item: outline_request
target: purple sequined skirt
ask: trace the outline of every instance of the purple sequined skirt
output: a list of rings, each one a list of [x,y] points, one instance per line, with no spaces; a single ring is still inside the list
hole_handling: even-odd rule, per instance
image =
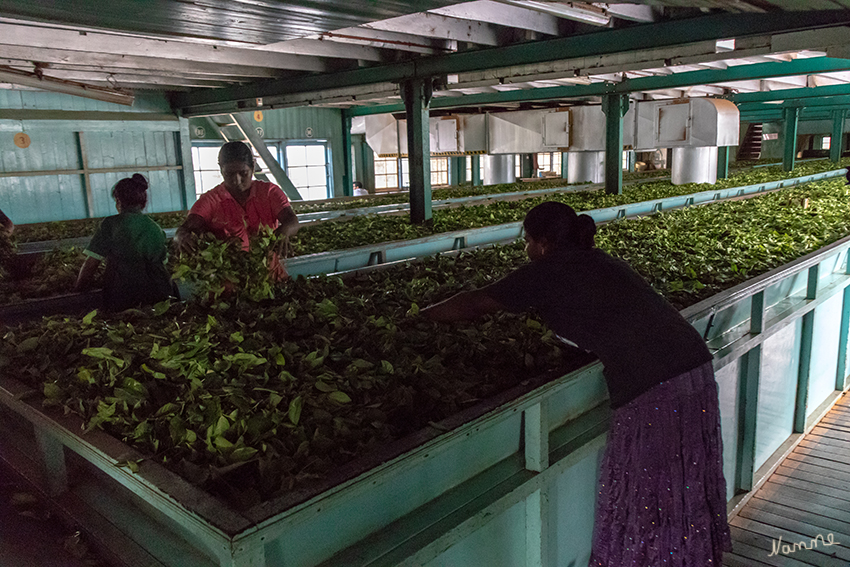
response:
[[[726,487],[723,474],[718,393],[711,362],[658,385],[613,412],[600,478],[590,565],[596,567],[702,567],[721,564],[723,551],[732,549],[726,511]]]

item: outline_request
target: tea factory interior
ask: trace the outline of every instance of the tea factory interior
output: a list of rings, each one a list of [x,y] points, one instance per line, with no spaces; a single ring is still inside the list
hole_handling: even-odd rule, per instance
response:
[[[146,213],[172,238],[196,200],[223,182],[217,155],[224,142],[244,141],[256,157],[255,177],[281,187],[300,223],[283,263],[294,284],[301,282],[385,282],[388,290],[404,287],[411,318],[418,313],[416,278],[474,258],[463,273],[486,279],[490,255],[517,248],[527,210],[544,199],[561,200],[590,215],[601,230],[658,223],[654,237],[642,241],[647,258],[661,241],[676,251],[638,272],[671,301],[709,345],[718,387],[728,519],[733,543],[723,566],[850,564],[850,404],[847,400],[850,263],[850,194],[845,188],[850,122],[850,0],[656,0],[600,3],[541,0],[300,1],[270,0],[0,1],[0,208],[15,226],[0,311],[6,349],[28,359],[26,367],[0,349],[0,562],[5,566],[101,565],[135,567],[584,566],[590,559],[598,476],[611,416],[601,363],[591,358],[544,379],[542,358],[516,364],[538,375],[448,401],[408,430],[388,426],[396,414],[372,401],[367,381],[436,371],[433,356],[404,369],[388,360],[356,358],[362,391],[348,393],[318,377],[321,404],[291,400],[276,384],[258,384],[251,395],[277,400],[263,419],[285,419],[276,436],[296,435],[300,414],[319,421],[296,452],[268,458],[270,443],[251,440],[260,402],[242,407],[222,393],[216,424],[193,427],[186,399],[152,401],[157,369],[105,355],[98,368],[124,381],[102,398],[72,400],[51,390],[58,375],[91,378],[82,353],[71,368],[55,369],[49,339],[22,340],[39,324],[47,338],[63,320],[78,333],[115,333],[132,323],[89,317],[100,292],[71,293],[86,248],[101,218],[116,214],[112,191],[118,181],[140,172],[148,181]],[[802,224],[763,232],[733,224],[679,241],[662,219],[698,217],[729,224],[726,210],[771,202],[774,220],[793,214]],[[736,233],[777,262],[746,266],[731,257],[721,269],[688,255],[705,243],[718,250]],[[293,382],[345,350],[326,337],[308,362],[281,343],[274,354]],[[316,320],[336,330],[350,323],[330,290],[327,301],[309,303]],[[325,447],[325,427],[348,440],[378,435],[368,452]],[[396,327],[374,315],[359,337],[376,344]],[[232,346],[265,370],[272,360],[247,337]],[[137,435],[120,435],[110,412],[129,404]],[[254,487],[248,471],[289,479],[283,488]],[[165,331],[125,340],[145,342],[165,347]],[[375,416],[352,435],[355,409]],[[827,193],[847,197],[833,206],[819,200]],[[159,434],[175,447],[153,449],[153,440]],[[47,278],[46,263],[66,264]],[[426,388],[401,404],[416,406]],[[203,450],[219,459],[192,461]],[[242,357],[241,373],[256,373]],[[452,367],[437,372],[450,383]]]

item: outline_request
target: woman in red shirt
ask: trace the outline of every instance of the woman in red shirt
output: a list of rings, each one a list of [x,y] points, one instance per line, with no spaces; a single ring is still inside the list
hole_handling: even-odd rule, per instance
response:
[[[221,147],[218,160],[224,182],[201,195],[192,207],[186,220],[178,229],[175,238],[179,250],[184,251],[192,248],[197,234],[209,232],[222,240],[234,238],[240,240],[245,251],[249,248],[250,237],[255,235],[264,227],[270,227],[278,234],[288,238],[296,234],[299,226],[297,217],[292,209],[288,198],[277,185],[254,179],[254,158],[249,146],[241,142],[236,141],[226,143]],[[273,262],[276,275],[285,278],[285,272],[280,262]]]

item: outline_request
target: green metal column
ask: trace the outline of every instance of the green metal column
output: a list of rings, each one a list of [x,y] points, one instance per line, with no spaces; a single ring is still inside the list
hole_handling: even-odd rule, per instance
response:
[[[839,335],[838,363],[836,377],[836,390],[844,390],[846,386],[847,368],[848,337],[850,337],[850,287],[844,288],[842,303],[842,315],[840,324]],[[845,268],[844,273],[850,276],[850,254],[849,252],[845,262]]]
[[[568,179],[568,152],[561,152],[561,175],[562,179]]]
[[[351,132],[352,118],[347,112],[342,111],[342,137],[343,159],[343,173],[342,180],[344,196],[353,196],[352,160],[351,158],[352,152],[352,143]]]
[[[809,310],[802,318],[801,342],[799,363],[793,433],[803,433],[806,428],[806,422],[808,402],[808,394],[810,378],[811,360],[813,342],[815,310]],[[808,269],[807,300],[816,300],[819,275],[819,266],[817,265]]]
[[[362,177],[360,180],[364,188],[368,190],[370,193],[375,191],[374,158],[374,153],[372,149],[365,140],[365,136],[364,136],[361,144],[362,168],[361,166]]]
[[[783,169],[786,171],[792,171],[795,165],[797,136],[799,113],[800,107],[788,107],[784,109],[784,146]]]
[[[361,181],[363,177],[363,159],[362,152],[363,148],[361,143],[362,135],[352,135],[351,138],[352,146],[351,150],[352,156],[352,182],[357,181]]]
[[[618,94],[606,94],[603,98],[602,108],[606,117],[605,191],[612,194],[622,194],[622,184],[623,118],[629,107],[629,99],[627,94]]]
[[[830,145],[830,160],[835,163],[839,162],[843,149],[843,135],[845,116],[845,111],[841,110],[833,111],[833,121]]]
[[[453,157],[449,158],[450,161],[449,166],[450,176],[449,185],[460,185],[466,181],[466,159],[464,155],[463,157]]]
[[[430,79],[416,79],[401,83],[401,94],[405,104],[407,119],[408,151],[410,191],[410,208],[411,222],[417,224],[426,223],[432,219],[432,204],[430,174],[429,106],[432,93],[432,84]]]
[[[836,384],[835,389],[843,391],[846,386],[847,368],[846,364],[848,347],[848,330],[850,330],[850,287],[844,288],[842,303],[842,313],[839,332],[839,336],[838,363],[836,375]]]
[[[758,402],[761,362],[761,344],[754,347],[740,358],[739,385],[739,397],[740,401],[738,420],[738,449],[736,457],[736,473],[735,484],[736,492],[752,490],[754,484]],[[764,291],[755,294],[751,300],[750,334],[754,336],[763,332],[764,320]]]
[[[482,181],[480,173],[480,155],[472,155],[471,158],[471,168],[472,186],[478,186],[482,185]]]
[[[728,157],[729,151],[729,146],[718,147],[717,162],[717,170],[716,175],[717,179],[724,179],[729,177],[729,161]]]

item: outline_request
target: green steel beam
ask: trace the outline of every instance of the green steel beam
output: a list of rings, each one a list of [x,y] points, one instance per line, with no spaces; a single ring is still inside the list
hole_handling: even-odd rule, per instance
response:
[[[799,113],[799,107],[789,107],[784,109],[784,124],[783,128],[784,140],[783,169],[788,172],[793,170],[796,156],[796,148]]]
[[[839,162],[843,149],[843,138],[845,118],[845,111],[833,111],[833,121],[830,144],[830,160],[835,163]]]
[[[846,388],[848,340],[848,332],[850,329],[850,287],[844,288],[842,303],[842,313],[839,332],[839,338],[838,363],[836,375],[836,384],[835,389],[842,391]]]
[[[352,160],[352,141],[351,132],[352,118],[344,113],[342,113],[342,119],[343,171],[342,181],[343,187],[343,196],[353,196]]]
[[[736,103],[740,112],[767,110],[778,108],[796,107],[803,108],[836,107],[850,107],[850,94],[846,95],[826,96],[818,98],[794,99],[786,99],[780,104],[765,102]]]
[[[762,122],[780,122],[784,120],[784,109],[780,107],[772,111],[765,111],[742,113],[740,116],[740,122]],[[825,107],[817,109],[800,109],[799,117],[799,121],[832,120],[834,111],[842,111],[846,114],[850,107],[841,107],[837,108]]]
[[[774,78],[778,77],[844,71],[850,70],[850,60],[821,57],[781,62],[771,62],[737,66],[724,69],[710,69],[631,79],[626,79],[619,83],[599,83],[528,89],[452,97],[441,97],[434,99],[431,108],[438,109],[471,106],[496,105],[504,103],[564,99],[604,95],[614,93],[626,93],[681,88],[724,82]],[[379,106],[350,108],[346,111],[353,116],[400,112],[404,110],[403,105],[388,104]]]
[[[410,213],[412,223],[421,224],[431,221],[432,217],[432,203],[430,173],[430,142],[429,119],[429,104],[432,92],[430,80],[422,80],[416,79],[401,84],[402,97],[406,105],[408,145]],[[398,176],[401,180],[401,168]]]
[[[786,89],[774,91],[735,94],[725,97],[739,105],[739,109],[742,103],[759,102],[763,102],[798,99],[816,98],[840,95],[850,95],[850,84],[842,84],[829,86]]]
[[[811,310],[804,315],[802,319],[801,342],[798,372],[797,389],[794,418],[793,433],[801,433],[805,431],[808,403],[808,394],[812,361],[815,310]],[[819,277],[819,264],[808,269],[808,279],[806,299],[813,300],[817,298],[817,286]]]
[[[741,357],[739,375],[739,391],[738,395],[740,400],[738,422],[739,426],[735,487],[737,493],[751,491],[754,485],[757,421],[761,358],[761,345],[759,344]]]
[[[561,179],[568,179],[568,152],[561,152]]]
[[[717,164],[717,170],[716,175],[717,179],[723,179],[728,178],[729,172],[729,146],[722,146],[718,147]]]
[[[736,38],[838,26],[850,24],[850,10],[825,10],[802,12],[730,13],[604,30],[541,41],[528,42],[490,49],[462,51],[381,66],[279,79],[220,89],[196,89],[175,95],[174,106],[187,115],[217,112],[217,107],[231,105],[231,110],[252,108],[264,105],[258,98],[381,83],[399,83],[410,80],[544,62],[675,46],[710,40]]]
[[[483,181],[480,174],[480,156],[478,155],[471,156],[471,160],[472,186],[478,186],[483,185]]]
[[[629,107],[629,98],[627,94],[609,94],[604,97],[602,107],[606,117],[605,176],[605,191],[612,194],[622,194],[623,187],[622,182],[623,118]]]

